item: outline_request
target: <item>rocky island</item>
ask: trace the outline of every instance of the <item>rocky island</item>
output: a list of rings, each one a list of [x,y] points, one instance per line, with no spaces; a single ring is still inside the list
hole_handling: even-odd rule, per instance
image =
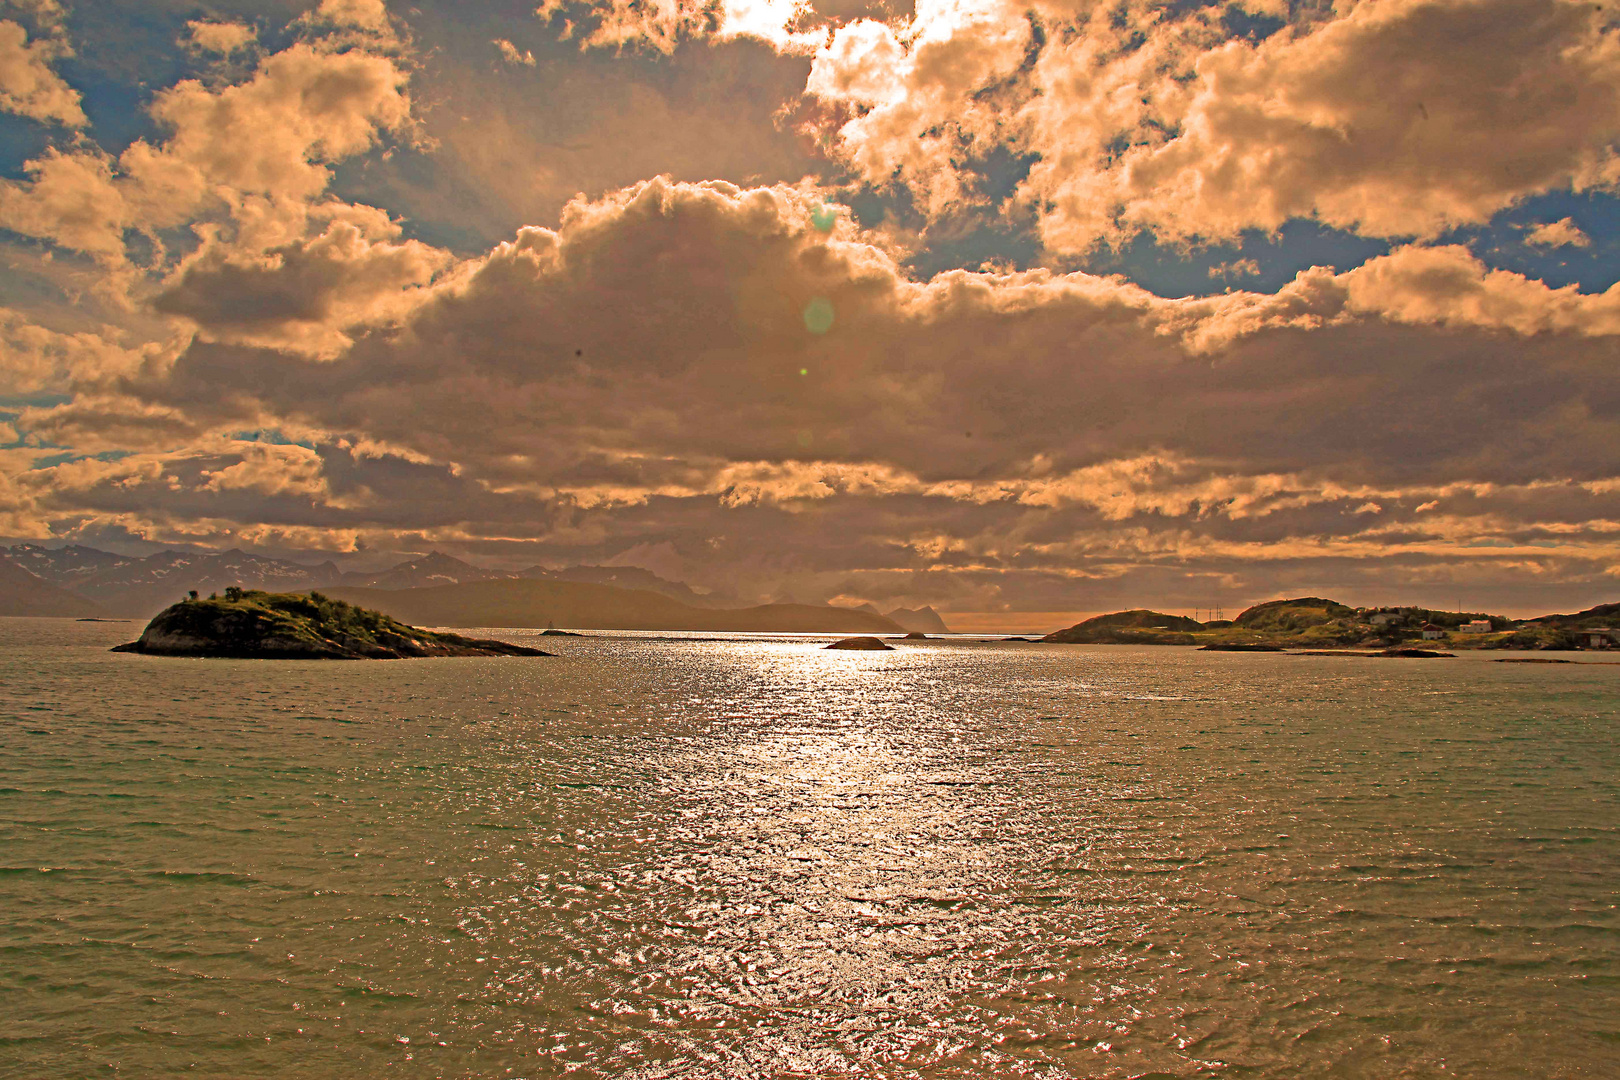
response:
[[[1078,644],[1112,644],[1116,643],[1189,645],[1197,643],[1192,632],[1204,630],[1205,625],[1190,618],[1166,614],[1144,609],[1135,609],[1094,617],[1076,625],[1047,635],[1039,640],[1055,643]]]
[[[186,657],[294,659],[391,659],[423,657],[551,656],[535,648],[414,628],[383,614],[319,594],[271,593],[230,587],[224,597],[192,598],[173,605],[153,618],[138,640],[117,647],[112,651]]]
[[[1431,642],[1448,649],[1563,650],[1620,648],[1620,604],[1606,604],[1568,615],[1548,615],[1530,619],[1514,619],[1486,613],[1436,610],[1412,606],[1386,607],[1354,607],[1321,597],[1302,597],[1255,604],[1232,619],[1204,622],[1142,608],[1098,616],[1046,636],[1042,641],[1072,644],[1193,645],[1209,651],[1256,652],[1368,650],[1348,655],[1414,658],[1414,652],[1424,652],[1424,657],[1449,655],[1420,648]]]

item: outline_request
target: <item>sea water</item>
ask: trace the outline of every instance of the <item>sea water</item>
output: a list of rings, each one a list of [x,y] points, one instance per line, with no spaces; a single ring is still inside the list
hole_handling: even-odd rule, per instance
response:
[[[431,1077],[1599,1077],[1620,1075],[1620,666],[1496,664],[1488,653],[1447,660],[1395,660],[952,641],[908,642],[886,653],[824,652],[825,639],[608,636],[542,639],[558,657],[341,663],[164,659],[106,652],[139,625],[0,620],[0,1076]]]

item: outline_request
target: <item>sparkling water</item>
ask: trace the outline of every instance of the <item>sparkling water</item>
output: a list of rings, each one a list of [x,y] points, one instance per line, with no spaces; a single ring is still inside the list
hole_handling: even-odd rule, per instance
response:
[[[1491,653],[1446,660],[1395,660],[952,641],[906,642],[890,653],[823,652],[826,639],[601,636],[543,639],[556,658],[342,662],[171,660],[105,652],[139,625],[0,619],[0,1077],[635,1077],[1595,1077],[1620,1075],[1620,665],[1495,664]],[[491,632],[535,644],[534,631]]]

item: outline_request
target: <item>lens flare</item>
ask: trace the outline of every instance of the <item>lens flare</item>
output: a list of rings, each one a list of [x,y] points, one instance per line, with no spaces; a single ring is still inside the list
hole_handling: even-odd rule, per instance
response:
[[[832,328],[834,321],[834,310],[830,301],[823,297],[816,297],[804,308],[803,317],[806,329],[815,334],[825,334]]]

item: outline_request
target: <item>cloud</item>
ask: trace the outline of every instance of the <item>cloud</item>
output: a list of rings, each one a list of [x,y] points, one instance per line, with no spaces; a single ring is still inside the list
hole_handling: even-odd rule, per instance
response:
[[[257,39],[257,32],[253,27],[241,23],[221,21],[193,20],[186,23],[186,34],[183,41],[187,48],[197,52],[212,53],[224,56],[243,50],[254,44]]]
[[[1400,322],[1510,331],[1518,335],[1565,334],[1586,337],[1608,337],[1620,334],[1620,284],[1601,294],[1582,294],[1575,285],[1553,290],[1538,281],[1508,271],[1489,270],[1464,247],[1450,246],[1434,248],[1405,247],[1345,275],[1350,307]]]
[[[186,416],[183,410],[142,400],[127,394],[82,388],[69,402],[56,406],[23,408],[16,425],[40,444],[71,448],[80,453],[125,452],[131,450],[153,450],[181,445],[207,435],[208,427]]]
[[[49,151],[26,163],[27,182],[0,181],[0,226],[115,264],[124,262],[127,231],[143,232],[163,252],[158,232],[188,223],[211,245],[228,244],[242,250],[264,250],[300,238],[311,218],[311,206],[330,184],[331,163],[370,150],[386,132],[406,136],[412,123],[407,74],[391,58],[356,49],[332,51],[304,42],[261,59],[246,81],[217,88],[189,79],[156,94],[149,109],[170,134],[159,145],[136,139],[116,160],[93,147]]]
[[[402,242],[371,238],[352,221],[337,220],[321,234],[244,257],[219,248],[189,262],[153,301],[155,311],[183,317],[196,324],[207,339],[280,347],[324,357],[334,356],[351,343],[350,331],[395,323],[419,300],[421,289],[452,262],[449,254],[414,240]]]
[[[686,180],[725,179],[740,183],[796,182],[825,164],[811,154],[808,143],[778,111],[796,101],[803,85],[805,61],[781,57],[754,41],[716,42],[666,58],[636,50],[619,57],[594,50],[581,55],[570,43],[531,42],[532,26],[516,39],[537,55],[537,67],[509,68],[509,77],[492,77],[491,62],[502,63],[490,42],[497,25],[471,30],[459,56],[434,55],[417,74],[414,99],[420,102],[422,142],[431,141],[432,153],[396,157],[413,165],[409,171],[374,166],[368,173],[380,182],[365,195],[439,236],[454,235],[463,251],[486,249],[521,225],[554,222],[564,205],[582,191],[596,196],[662,173]],[[438,26],[423,26],[424,39],[438,40],[446,32]]]
[[[1181,121],[1185,135],[1127,156],[1125,215],[1180,235],[1230,235],[1242,227],[1276,228],[1291,216],[1311,216],[1335,226],[1383,236],[1433,235],[1459,224],[1481,222],[1526,195],[1564,187],[1610,186],[1620,174],[1611,146],[1620,130],[1620,43],[1590,6],[1510,0],[1452,2],[1377,0],[1302,35],[1279,35],[1253,47],[1231,41],[1197,59],[1198,89]],[[1155,188],[1174,193],[1161,200]]]
[[[1168,241],[1232,239],[1246,229],[1274,230],[1292,218],[1308,218],[1376,237],[1434,237],[1458,225],[1480,223],[1526,197],[1553,190],[1612,189],[1620,173],[1613,147],[1620,131],[1620,40],[1598,8],[1559,0],[1368,0],[1256,41],[1228,38],[1214,9],[1194,9],[1179,17],[1145,4],[1101,11],[1037,4],[1038,37],[1025,7],[991,0],[962,3],[924,0],[907,28],[850,23],[817,55],[807,91],[857,109],[832,132],[838,152],[871,184],[910,186],[936,215],[962,200],[964,170],[994,145],[1038,157],[1016,195],[1038,211],[1042,238],[1053,252],[1082,252],[1147,230]]]
[[[905,50],[891,27],[875,20],[863,19],[840,27],[816,56],[806,85],[808,92],[825,100],[871,105],[891,104],[902,99],[906,92],[906,74],[909,63]]]
[[[1491,541],[1493,557],[1587,566],[1613,538],[1558,523],[1620,518],[1619,408],[1609,371],[1620,294],[1584,294],[1487,268],[1462,247],[1405,247],[1345,273],[1313,268],[1281,290],[1169,301],[1120,280],[1083,274],[951,272],[919,284],[844,215],[829,233],[816,226],[821,200],[808,190],[653,181],[568,207],[556,229],[529,228],[466,266],[400,236],[387,218],[333,216],[321,232],[250,258],[224,253],[188,261],[157,302],[198,329],[183,351],[85,363],[96,388],[6,421],[33,440],[88,453],[137,450],[122,462],[37,467],[23,481],[31,530],[72,515],[166,536],[231,527],[342,545],[539,545],[558,557],[601,561],[638,545],[674,545],[699,581],[770,594],[787,582],[807,596],[855,593],[1049,605],[1032,597],[1202,568],[1469,559],[1468,543]],[[233,431],[291,431],[315,453],[218,449]],[[803,311],[820,300],[837,316],[826,334],[809,332]],[[40,360],[41,379],[79,379],[65,360]],[[70,344],[51,337],[35,349],[43,357]]]
[[[1566,246],[1585,247],[1590,246],[1590,239],[1568,216],[1555,222],[1541,224],[1534,227],[1524,239],[1528,245],[1553,248]]]
[[[331,176],[324,163],[353,155],[373,147],[380,131],[402,131],[409,122],[410,104],[404,88],[408,77],[390,59],[361,52],[328,53],[300,43],[266,58],[248,82],[216,91],[194,81],[186,81],[158,94],[151,110],[154,118],[174,132],[164,145],[165,153],[194,167],[207,181],[247,192],[300,200],[323,191]]]
[[[1399,540],[1425,503],[1455,503],[1468,486],[1571,486],[1620,476],[1620,425],[1609,372],[1619,294],[1580,295],[1484,267],[1463,248],[1403,248],[1353,271],[1310,270],[1282,291],[1169,301],[1118,280],[1081,274],[955,272],[918,284],[846,220],[826,234],[811,219],[818,202],[800,190],[654,181],[569,207],[557,230],[530,228],[444,280],[398,270],[421,252],[334,226],[321,239],[330,249],[290,248],[262,267],[200,264],[166,301],[206,331],[171,363],[143,365],[96,396],[21,414],[18,428],[61,444],[156,445],[257,426],[306,431],[312,443],[390,446],[389,467],[445,485],[431,516],[463,537],[501,536],[612,555],[615,547],[729,536],[782,558],[732,554],[759,574],[855,572],[979,566],[978,572],[1246,558],[1370,558],[1376,548],[1453,551],[1455,539]],[[355,304],[366,311],[391,291],[403,300],[385,329],[352,332],[353,343],[317,361],[259,334],[246,297],[278,297],[265,325],[280,326],[347,301],[325,289],[374,258],[379,271]],[[421,489],[367,484],[368,497],[282,521],[389,536],[422,510]],[[838,316],[827,334],[809,333],[802,312],[819,298]],[[812,552],[803,538],[837,528],[848,535]],[[1608,506],[1608,489],[1570,497]],[[1512,521],[1478,519],[1481,536]]]
[[[9,5],[24,12],[33,19],[36,25],[43,29],[54,32],[60,30],[66,15],[66,10],[58,0],[8,0]]]
[[[124,536],[378,552],[440,546],[510,564],[655,560],[670,573],[753,596],[870,597],[885,603],[1089,608],[1222,590],[1376,588],[1389,580],[1606,581],[1620,520],[1620,404],[1611,377],[1620,292],[1552,287],[1434,239],[1395,243],[1355,268],[1308,267],[1274,292],[1249,291],[1258,265],[1233,256],[1212,271],[1231,291],[1171,300],[1121,278],[1037,266],[913,277],[892,234],[867,231],[869,190],[842,207],[800,151],[776,153],[809,123],[854,176],[943,221],[965,207],[1037,223],[1058,255],[1151,229],[1170,244],[1301,215],[1423,236],[1550,185],[1604,185],[1606,28],[1564,4],[1384,0],[1320,9],[1262,40],[1233,40],[1218,10],[1124,4],[1095,19],[1088,5],[925,2],[904,22],[758,8],[761,30],[743,36],[743,8],[628,7],[622,56],[552,44],[522,78],[492,77],[491,43],[530,39],[492,20],[440,41],[421,12],[328,2],[238,61],[148,95],[159,130],[112,154],[73,134],[0,186],[0,221],[18,234],[10,264],[70,290],[116,285],[125,304],[34,306],[15,281],[0,312],[0,392],[34,401],[1,409],[0,528],[25,536]],[[532,222],[489,247],[402,212],[396,186],[435,168],[455,171],[457,207],[485,198]],[[1459,104],[1440,93],[1460,71],[1443,50],[1411,51],[1407,37],[1454,31],[1474,63],[1497,64],[1506,25],[1522,39],[1505,70],[1546,127],[1493,86]],[[1360,93],[1362,72],[1419,95],[1428,121],[1402,112],[1413,95]],[[685,177],[764,175],[743,183],[640,180],[665,165]],[[999,187],[986,182],[986,160],[1035,161]],[[1506,167],[1464,144],[1489,128]],[[1559,102],[1592,94],[1582,130]],[[407,28],[432,46],[417,56],[400,45]],[[779,109],[806,86],[809,106]]]
[[[797,29],[813,12],[808,0],[603,0],[574,6],[558,0],[548,0],[536,9],[536,15],[546,22],[565,10],[594,25],[580,37],[582,49],[641,47],[670,56],[683,41],[703,39],[722,41],[744,38],[762,41],[783,52],[806,53],[814,50],[826,38],[823,31]],[[573,34],[574,21],[570,18],[564,36]]]
[[[322,0],[306,18],[311,22],[387,33],[390,28],[389,17],[384,0]]]
[[[511,64],[518,64],[532,67],[537,64],[532,51],[520,51],[511,41],[504,39],[495,39],[493,43],[497,48],[505,61]]]
[[[1238,259],[1211,266],[1208,271],[1209,277],[1223,279],[1256,276],[1261,272],[1259,264],[1255,259]]]
[[[65,334],[37,324],[20,312],[0,307],[0,395],[19,396],[93,386],[113,377],[134,375],[142,365],[167,354],[172,360],[176,342],[145,342],[131,349],[119,342],[125,335],[115,326],[103,326],[100,332],[81,331]]]
[[[50,66],[55,59],[71,55],[71,50],[62,39],[51,37],[29,43],[26,30],[14,21],[0,20],[0,110],[42,121],[54,121],[71,128],[83,127],[87,122],[79,93],[67,84]]]
[[[289,495],[328,500],[331,494],[327,486],[320,456],[314,449],[302,446],[253,443],[244,448],[239,444],[232,448],[238,460],[199,470],[200,490],[208,492],[245,492],[272,497]]]
[[[24,168],[30,180],[26,184],[0,181],[0,225],[22,235],[47,239],[69,249],[103,257],[111,261],[122,260],[124,249],[123,232],[132,215],[122,187],[114,182],[113,163],[103,154],[93,151],[61,152],[52,147],[41,157],[27,162]]]
[[[860,20],[840,28],[816,55],[806,86],[811,95],[855,112],[836,132],[836,145],[860,176],[881,187],[898,181],[918,193],[927,212],[937,215],[970,199],[960,168],[963,159],[1015,138],[1020,120],[1008,97],[1018,89],[1011,84],[1029,50],[1030,22],[1021,14],[994,2],[980,1],[960,4],[921,3],[910,26],[899,31],[873,20]]]

